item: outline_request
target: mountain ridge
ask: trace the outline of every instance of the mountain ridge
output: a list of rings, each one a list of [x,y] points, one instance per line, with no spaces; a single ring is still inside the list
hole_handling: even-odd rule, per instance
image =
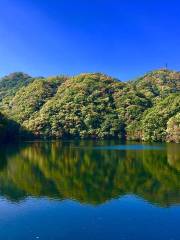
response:
[[[22,73],[15,73],[5,77],[0,80],[0,96],[3,96],[0,100],[0,111],[10,119],[16,122],[37,138],[98,138],[116,138],[133,140],[156,141],[180,141],[180,133],[170,137],[171,128],[176,129],[179,133],[179,117],[174,121],[170,121],[170,119],[180,112],[180,107],[178,103],[180,100],[180,73],[166,69],[159,69],[161,70],[152,71],[133,81],[124,82],[102,73],[83,73],[79,75],[71,77],[67,77],[62,75],[46,78],[33,78],[26,74]],[[165,106],[163,112],[164,116],[159,116],[162,121],[161,125],[158,124],[156,112],[159,106],[164,106],[163,101],[171,106]],[[2,84],[7,80],[9,85],[4,89]],[[178,127],[174,128],[173,123],[175,121]],[[15,80],[17,84],[11,84]],[[148,138],[146,133],[149,132]],[[172,123],[167,125],[169,121]]]

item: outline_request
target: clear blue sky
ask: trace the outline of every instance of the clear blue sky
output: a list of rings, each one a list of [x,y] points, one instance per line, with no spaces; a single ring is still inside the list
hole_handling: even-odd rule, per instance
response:
[[[152,0],[85,0],[0,0],[0,76],[16,71],[23,71],[34,76],[42,76],[62,74],[74,75],[83,72],[103,72],[123,80],[131,79],[142,74],[150,70],[163,67],[167,61],[170,69],[180,70],[180,1]]]

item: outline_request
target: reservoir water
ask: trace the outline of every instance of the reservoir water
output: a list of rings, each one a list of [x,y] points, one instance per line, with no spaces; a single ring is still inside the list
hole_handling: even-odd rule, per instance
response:
[[[180,240],[180,144],[160,144],[122,143],[115,141],[66,141],[62,142],[33,142],[1,146],[0,151],[0,240],[27,240],[31,239],[60,240],[164,240]]]

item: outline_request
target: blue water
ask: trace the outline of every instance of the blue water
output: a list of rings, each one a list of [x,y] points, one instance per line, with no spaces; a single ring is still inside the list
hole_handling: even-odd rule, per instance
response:
[[[161,144],[157,145],[152,145],[136,144],[131,144],[133,145],[125,144],[127,145],[123,144],[122,145],[108,146],[103,146],[95,147],[95,149],[110,150],[136,150],[134,151],[143,150],[159,150],[157,149],[161,150],[163,148],[162,144],[160,145]]]
[[[111,239],[126,240],[180,240],[180,149],[178,144],[154,145],[143,146],[138,144],[124,145],[108,142],[97,143],[91,142],[70,142],[66,143],[35,143],[4,147],[0,151],[0,239],[48,239],[107,240]]]

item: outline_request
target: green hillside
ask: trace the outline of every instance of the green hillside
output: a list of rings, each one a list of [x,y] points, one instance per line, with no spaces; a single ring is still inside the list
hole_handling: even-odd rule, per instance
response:
[[[64,77],[42,78],[34,79],[23,73],[16,73],[2,79],[0,86],[0,110],[9,118],[19,124],[35,137],[48,138],[115,138],[135,140],[154,141],[180,141],[178,113],[180,112],[180,73],[173,71],[163,69],[161,70],[153,71],[134,81],[126,82],[122,82],[109,76],[99,73],[83,74],[73,77]]]
[[[1,113],[0,114],[0,142],[3,141],[12,141],[16,139],[20,134],[20,130],[21,132],[19,124],[14,121],[9,119]]]
[[[134,81],[132,83],[136,89],[139,89],[145,96],[149,98],[153,101],[158,99],[158,97],[164,97],[171,93],[173,93],[180,92],[180,72],[171,71],[166,69],[160,69],[162,70],[158,70],[150,72]]]
[[[53,97],[56,93],[58,88],[65,79],[64,77],[56,77],[58,78],[42,79],[35,79],[32,83],[25,87],[22,87],[11,100],[8,107],[6,109],[6,113],[15,120],[20,123],[22,123],[26,120],[27,120],[38,112],[47,101]]]
[[[34,79],[27,74],[20,72],[14,72],[16,73],[9,74],[9,75],[2,78],[0,78],[0,101],[5,100],[6,98],[8,99],[15,95],[18,90],[24,86],[26,86],[30,83],[33,82]]]
[[[154,106],[146,111],[143,116],[142,120],[143,140],[148,141],[164,141],[166,140],[167,130],[167,123],[171,117],[172,117],[177,114],[180,110],[180,94],[171,94],[159,102]]]

